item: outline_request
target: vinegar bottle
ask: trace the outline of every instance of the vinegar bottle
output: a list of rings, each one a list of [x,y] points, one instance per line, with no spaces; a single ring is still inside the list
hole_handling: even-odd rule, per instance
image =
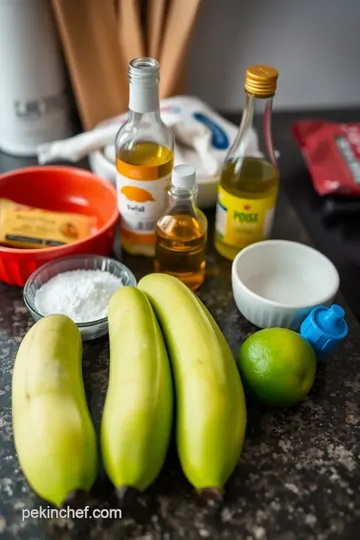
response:
[[[159,64],[157,60],[150,58],[137,58],[130,61],[128,70],[129,82],[129,113],[127,121],[121,127],[116,137],[116,157],[118,206],[120,214],[121,247],[129,254],[137,255],[154,256],[155,246],[155,228],[158,218],[165,210],[167,203],[167,193],[170,183],[173,160],[174,139],[171,130],[161,121],[159,106]]]
[[[207,236],[207,219],[196,204],[197,190],[195,171],[191,165],[179,165],[173,168],[172,183],[169,193],[170,199],[170,204],[164,215],[158,220],[156,228],[155,271],[169,274],[175,276],[188,286],[193,291],[197,290],[203,283],[205,276],[205,252]]]
[[[238,133],[224,161],[218,193],[218,199],[216,209],[215,232],[215,246],[218,252],[225,257],[232,260],[241,249],[253,243],[266,239],[270,236],[278,192],[279,182],[279,174],[272,140],[271,123],[272,105],[277,83],[278,73],[274,68],[255,64],[247,69],[245,83],[245,105]],[[251,155],[248,148],[249,132],[253,126],[259,138],[260,154]]]

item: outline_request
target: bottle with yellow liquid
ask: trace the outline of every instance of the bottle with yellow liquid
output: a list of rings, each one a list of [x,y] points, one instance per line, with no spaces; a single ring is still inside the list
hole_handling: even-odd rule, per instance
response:
[[[173,164],[174,139],[171,130],[161,121],[159,106],[159,64],[157,60],[150,58],[137,58],[130,61],[128,70],[129,82],[129,113],[127,121],[121,127],[116,137],[117,194],[120,216],[120,228],[122,249],[128,253],[134,255],[154,256],[155,250],[155,228],[158,218],[164,211],[167,204],[167,193],[170,183]]]
[[[205,252],[207,237],[207,219],[196,203],[197,190],[195,170],[191,165],[177,165],[173,170],[171,187],[169,191],[170,203],[163,216],[159,218],[156,228],[155,271],[172,275],[179,279],[195,292],[202,284],[205,277]]]
[[[233,260],[238,252],[243,248],[253,243],[266,239],[270,236],[279,187],[279,175],[272,138],[271,127],[272,104],[276,89],[278,74],[277,70],[269,66],[255,65],[247,68],[245,82],[245,105],[238,133],[224,161],[218,193],[218,199],[216,209],[215,236],[215,246],[218,252],[228,259]],[[250,153],[248,145],[252,128],[256,130],[259,140],[259,153],[255,155]]]

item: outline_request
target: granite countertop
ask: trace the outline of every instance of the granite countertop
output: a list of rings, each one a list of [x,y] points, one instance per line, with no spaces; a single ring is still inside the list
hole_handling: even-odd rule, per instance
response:
[[[345,305],[350,335],[338,352],[319,367],[316,383],[309,397],[301,404],[291,409],[273,410],[252,405],[248,406],[248,429],[242,456],[234,473],[227,485],[225,501],[221,506],[200,504],[181,472],[172,447],[161,476],[147,492],[135,498],[122,509],[122,519],[63,520],[49,519],[21,521],[22,509],[48,508],[29,488],[20,470],[13,446],[11,420],[11,379],[14,357],[20,342],[32,322],[23,303],[21,290],[0,284],[0,539],[35,540],[51,539],[58,540],[113,540],[117,539],[158,540],[192,540],[206,538],[213,540],[307,540],[358,539],[360,528],[360,412],[360,334],[358,324]],[[232,298],[230,278],[230,263],[216,254],[209,238],[207,279],[199,294],[219,323],[235,354],[245,338],[255,330],[238,312]],[[84,345],[84,370],[86,390],[93,419],[98,429],[107,385],[109,349],[107,337]],[[285,198],[281,196],[277,210],[274,236],[309,243],[308,236]],[[111,488],[101,473],[90,503],[95,508],[115,508],[116,504],[110,495]],[[151,269],[150,262],[124,256],[122,260],[132,268],[138,278]],[[340,295],[337,302],[344,304]]]

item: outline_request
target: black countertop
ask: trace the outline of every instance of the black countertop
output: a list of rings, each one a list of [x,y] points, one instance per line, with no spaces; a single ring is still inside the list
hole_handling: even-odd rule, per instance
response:
[[[11,414],[11,378],[14,356],[21,340],[32,322],[23,303],[21,289],[0,285],[0,538],[24,540],[122,539],[153,540],[192,540],[206,538],[213,540],[307,540],[358,539],[360,527],[360,438],[359,434],[360,418],[360,340],[359,325],[340,294],[337,301],[346,308],[349,336],[336,354],[320,365],[315,385],[309,397],[301,404],[291,409],[275,410],[248,405],[248,428],[242,457],[227,486],[224,504],[217,506],[200,504],[180,471],[174,449],[170,450],[164,470],[153,486],[122,509],[122,519],[63,520],[34,518],[21,521],[22,510],[47,509],[47,504],[37,498],[29,488],[19,468],[12,441]],[[231,264],[216,253],[210,238],[207,257],[208,265],[206,281],[199,295],[218,321],[235,355],[246,337],[255,330],[237,311],[231,294],[230,271]],[[107,384],[108,362],[108,339],[102,338],[84,345],[84,376],[89,405],[95,424],[98,430]],[[273,236],[310,243],[310,238],[284,195],[286,188],[284,184],[277,209]],[[90,502],[92,508],[115,508],[116,504],[111,495],[111,488],[101,472]],[[124,256],[123,261],[133,269],[137,278],[152,270],[150,261]],[[14,164],[2,166],[7,169],[20,165],[20,161],[8,158]],[[286,148],[280,148],[285,161]]]

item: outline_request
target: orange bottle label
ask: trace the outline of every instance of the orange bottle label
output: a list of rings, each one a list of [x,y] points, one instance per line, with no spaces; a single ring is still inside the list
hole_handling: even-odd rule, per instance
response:
[[[133,243],[150,244],[154,243],[154,232],[157,220],[167,207],[168,191],[171,180],[172,161],[162,165],[152,166],[139,166],[126,163],[118,158],[117,161],[117,188],[118,206],[121,218],[121,229],[122,235]]]

